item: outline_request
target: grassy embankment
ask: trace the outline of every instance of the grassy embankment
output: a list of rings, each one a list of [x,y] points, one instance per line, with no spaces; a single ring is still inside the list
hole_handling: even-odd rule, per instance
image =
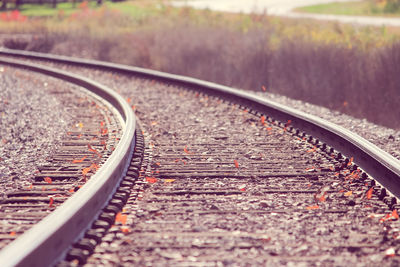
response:
[[[38,34],[29,44],[22,40],[9,41],[4,44],[10,47],[20,46],[25,49],[101,59],[196,77],[240,88],[259,91],[263,86],[270,92],[279,94],[321,105],[384,125],[400,129],[400,29],[391,28],[355,27],[335,23],[282,19],[259,15],[249,15],[221,14],[184,8],[179,9],[169,7],[160,1],[136,0],[93,9],[83,6],[69,15],[59,11],[56,16],[4,21],[0,21],[0,32],[25,33]]]

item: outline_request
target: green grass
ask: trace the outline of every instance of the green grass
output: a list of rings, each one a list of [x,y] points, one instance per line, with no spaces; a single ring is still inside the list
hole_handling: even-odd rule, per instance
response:
[[[80,6],[81,2],[77,2],[74,6],[72,2],[65,3],[58,3],[56,8],[53,8],[51,4],[45,4],[41,5],[37,4],[25,4],[20,6],[21,14],[30,17],[53,17],[57,16],[62,15],[68,16],[82,9]],[[104,7],[114,10],[117,10],[133,17],[141,17],[146,16],[152,13],[151,8],[154,8],[154,5],[150,6],[146,6],[136,5],[129,1],[123,2],[106,2],[101,6],[97,5],[96,1],[89,1],[88,6],[91,10],[95,10]],[[15,6],[10,6],[7,8],[12,8]]]
[[[27,4],[21,5],[20,10],[23,15],[31,17],[45,17],[56,16],[60,14],[60,13],[64,13],[64,15],[69,15],[75,12],[79,9],[78,7],[80,3],[76,3],[75,8],[72,3],[59,3],[58,5],[57,3],[57,8],[52,8],[52,4],[45,4],[41,5],[35,4]],[[89,6],[93,9],[96,5],[96,2],[90,2]]]
[[[359,1],[355,2],[341,2],[343,3],[335,2],[326,4],[322,4],[309,6],[298,8],[294,11],[301,12],[309,13],[326,14],[342,15],[365,16],[400,16],[400,11],[393,13],[384,12],[383,8],[380,8],[374,5],[369,1]]]

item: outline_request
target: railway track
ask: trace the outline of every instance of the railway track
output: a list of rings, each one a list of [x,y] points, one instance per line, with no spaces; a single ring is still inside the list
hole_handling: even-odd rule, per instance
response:
[[[118,90],[131,100],[144,126],[145,156],[138,178],[126,182],[125,191],[133,187],[129,196],[124,196],[125,208],[114,218],[118,211],[110,207],[104,211],[110,215],[101,215],[96,227],[77,243],[60,265],[88,262],[93,265],[119,264],[193,266],[281,264],[317,264],[334,265],[376,263],[382,261],[389,265],[396,261],[400,229],[397,212],[399,165],[397,160],[348,131],[319,119],[233,89],[192,79],[124,66],[63,58],[55,60],[47,56],[1,51],[5,55],[26,56],[32,61],[39,60],[43,63],[103,78],[102,82]],[[135,175],[139,170],[137,163],[133,169]],[[128,89],[120,89],[123,83]]]

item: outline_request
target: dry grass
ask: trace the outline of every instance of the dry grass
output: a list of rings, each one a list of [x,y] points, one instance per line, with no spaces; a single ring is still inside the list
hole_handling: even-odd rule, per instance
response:
[[[383,125],[395,128],[400,128],[400,48],[397,34],[388,34],[389,31],[396,33],[396,29],[353,28],[336,24],[327,24],[311,25],[310,22],[286,21],[259,15],[245,16],[230,15],[222,18],[209,12],[197,13],[190,9],[177,10],[164,7],[159,11],[162,16],[136,19],[132,19],[115,12],[102,11],[107,17],[97,14],[79,19],[79,24],[73,21],[67,26],[63,24],[42,29],[41,37],[28,44],[24,49],[99,59],[191,76],[227,85],[250,90],[260,90],[263,85],[271,92],[321,105],[353,115]],[[5,45],[17,48],[19,42],[9,42]]]

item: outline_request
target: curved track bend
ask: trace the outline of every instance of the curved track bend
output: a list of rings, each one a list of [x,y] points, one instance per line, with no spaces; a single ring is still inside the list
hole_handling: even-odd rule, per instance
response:
[[[195,79],[109,63],[30,53],[1,50],[2,55],[23,57],[61,65],[75,65],[77,71],[93,68],[127,79],[143,79],[137,91],[146,94],[148,105],[163,110],[174,94],[176,114],[183,105],[191,112],[180,118],[182,125],[168,126],[168,118],[175,115],[169,111],[162,115],[151,114],[160,120],[153,120],[138,110],[139,115],[158,131],[151,132],[146,141],[149,153],[141,171],[142,180],[148,183],[138,187],[135,196],[128,200],[128,211],[132,216],[132,232],[124,231],[130,241],[125,240],[117,246],[126,263],[147,264],[178,264],[189,266],[198,260],[198,264],[211,265],[223,259],[222,264],[260,264],[268,262],[272,256],[278,264],[285,260],[315,262],[322,253],[322,258],[347,252],[356,253],[364,249],[368,251],[397,244],[398,225],[385,226],[388,230],[382,235],[376,227],[372,241],[367,228],[371,226],[363,218],[369,213],[384,215],[398,209],[397,198],[400,193],[400,162],[358,136],[340,127],[320,119],[239,90]],[[313,239],[304,241],[301,246],[294,245],[297,237],[308,239],[301,233],[314,230],[306,228],[311,223],[316,226],[312,237],[329,236],[323,241],[331,244],[313,244]],[[282,232],[265,232],[265,228],[271,229],[283,224],[283,230],[293,236],[279,242]],[[220,114],[222,121],[214,119],[212,114],[203,114],[199,107],[210,108]],[[113,237],[121,239],[121,233],[114,229],[103,247],[114,244]],[[88,261],[94,265],[108,249],[101,250]],[[345,231],[354,233],[353,243],[343,242]],[[163,99],[154,97],[156,89],[165,90]],[[394,212],[383,218],[383,223],[397,218]],[[239,119],[237,111],[229,103],[239,104],[242,110]],[[178,105],[179,98],[197,100],[191,103],[182,102]],[[173,84],[165,89],[160,84]],[[225,256],[228,251],[234,252],[230,257]],[[338,225],[328,226],[333,220]],[[82,264],[88,257],[82,256]],[[394,235],[394,240],[386,236]]]
[[[108,108],[117,112],[123,128],[123,133],[113,152],[92,177],[75,193],[54,211],[29,230],[0,251],[0,261],[2,266],[47,266],[52,264],[64,254],[66,250],[87,228],[94,220],[115,191],[129,166],[135,143],[135,117],[130,107],[123,98],[108,88],[86,78],[48,67],[22,62],[2,60],[3,64],[35,71],[73,83],[89,90],[94,96],[103,100]],[[47,183],[63,178],[51,173],[51,169],[47,171],[44,178],[39,175],[34,179],[41,181],[48,179]],[[18,203],[17,198],[22,195],[12,195],[1,204]],[[25,200],[27,195],[33,195],[31,191],[22,196]],[[94,151],[94,147],[89,147]],[[67,174],[70,178],[72,174]]]

